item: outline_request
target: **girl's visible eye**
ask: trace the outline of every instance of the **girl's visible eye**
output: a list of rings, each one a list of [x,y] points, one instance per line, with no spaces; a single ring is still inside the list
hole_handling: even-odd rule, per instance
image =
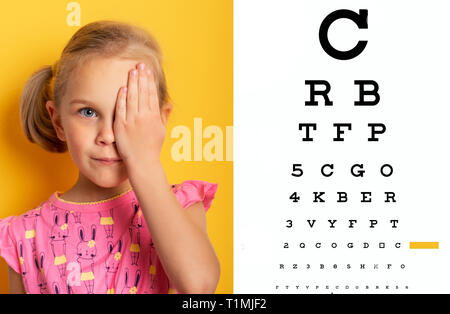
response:
[[[91,115],[95,113],[95,111],[91,108],[85,107],[87,108],[83,108],[78,111],[84,116],[89,118],[93,117],[95,117]],[[86,115],[82,113],[85,112],[86,114]]]

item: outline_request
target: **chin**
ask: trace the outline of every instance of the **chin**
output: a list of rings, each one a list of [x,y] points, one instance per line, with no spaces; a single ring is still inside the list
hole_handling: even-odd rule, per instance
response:
[[[118,186],[128,179],[128,177],[126,176],[115,176],[111,175],[113,176],[104,177],[100,176],[96,176],[90,179],[93,183],[102,188],[113,188]]]

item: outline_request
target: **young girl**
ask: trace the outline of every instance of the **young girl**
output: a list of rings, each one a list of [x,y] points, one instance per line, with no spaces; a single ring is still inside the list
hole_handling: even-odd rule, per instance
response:
[[[50,151],[61,152],[68,150],[79,171],[78,180],[71,189],[63,193],[57,191],[40,205],[20,216],[12,216],[0,220],[0,254],[8,264],[11,293],[214,293],[219,279],[220,269],[218,259],[208,237],[205,214],[211,205],[218,185],[194,179],[170,186],[160,161],[160,154],[164,139],[166,122],[171,109],[161,62],[160,50],[155,40],[144,30],[124,23],[103,21],[86,25],[76,32],[64,49],[60,59],[53,67],[47,66],[34,73],[25,86],[21,101],[21,116],[23,128],[29,140]]]

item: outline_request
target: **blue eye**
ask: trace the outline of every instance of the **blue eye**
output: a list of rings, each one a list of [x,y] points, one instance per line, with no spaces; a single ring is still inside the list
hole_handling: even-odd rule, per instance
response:
[[[83,111],[87,113],[87,115],[82,114],[83,116],[91,118],[89,117],[94,117],[91,115],[95,113],[95,111],[91,108],[83,108],[79,110],[80,113],[84,112]]]

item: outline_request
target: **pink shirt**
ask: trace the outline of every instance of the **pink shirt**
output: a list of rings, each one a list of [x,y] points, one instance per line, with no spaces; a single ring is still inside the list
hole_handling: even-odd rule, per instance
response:
[[[11,216],[0,220],[0,254],[12,269],[22,275],[24,286],[27,293],[150,293],[178,293],[169,281],[158,256],[134,191],[130,190],[107,200],[89,203],[77,203],[65,201],[59,198],[60,193],[55,191],[46,202],[20,216]],[[186,208],[197,202],[202,201],[206,212],[209,209],[217,189],[218,184],[195,180],[188,180],[170,187],[181,205]]]

